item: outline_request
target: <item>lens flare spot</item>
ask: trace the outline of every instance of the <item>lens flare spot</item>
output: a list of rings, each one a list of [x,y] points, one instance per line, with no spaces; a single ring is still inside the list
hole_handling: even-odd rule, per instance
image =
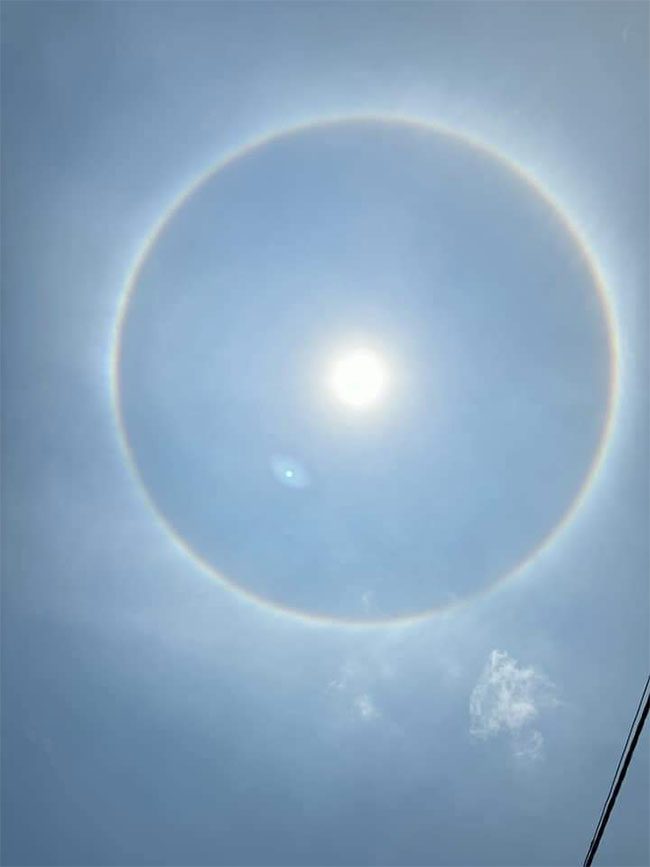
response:
[[[285,455],[274,455],[271,460],[271,467],[273,474],[278,482],[287,487],[295,489],[302,489],[306,487],[310,484],[310,478],[308,473],[304,466],[289,456]]]

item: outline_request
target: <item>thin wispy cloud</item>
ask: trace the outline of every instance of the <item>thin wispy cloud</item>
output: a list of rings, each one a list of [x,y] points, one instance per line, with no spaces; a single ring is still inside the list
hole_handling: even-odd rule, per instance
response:
[[[384,681],[391,679],[394,673],[392,669],[387,663],[371,665],[367,660],[348,660],[340,668],[336,678],[331,680],[328,684],[328,692],[335,694],[341,707],[346,708],[346,713],[358,720],[368,722],[380,720],[383,716],[374,695],[374,688]]]
[[[380,718],[381,714],[370,695],[364,693],[355,697],[354,706],[362,718],[366,720],[370,720]]]
[[[490,654],[487,664],[471,694],[469,703],[470,721],[470,735],[482,741],[501,735],[509,737],[514,756],[522,760],[539,760],[544,754],[544,737],[537,727],[540,713],[544,710],[558,705],[556,686],[543,674],[533,667],[523,667],[506,652],[494,649]]]

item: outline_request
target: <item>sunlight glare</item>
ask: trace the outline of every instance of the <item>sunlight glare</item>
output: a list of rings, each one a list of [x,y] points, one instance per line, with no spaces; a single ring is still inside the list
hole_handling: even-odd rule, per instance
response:
[[[377,403],[384,393],[386,385],[386,372],[384,364],[377,354],[367,348],[359,348],[339,357],[333,366],[330,381],[330,387],[336,399],[354,409],[364,409]]]

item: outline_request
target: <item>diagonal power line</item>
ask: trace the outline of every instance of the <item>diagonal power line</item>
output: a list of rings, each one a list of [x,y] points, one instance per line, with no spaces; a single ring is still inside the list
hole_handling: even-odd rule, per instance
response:
[[[606,798],[582,867],[590,867],[596,853],[626,774],[646,719],[650,710],[650,693],[648,689],[650,682],[650,676],[648,676],[633,720]]]

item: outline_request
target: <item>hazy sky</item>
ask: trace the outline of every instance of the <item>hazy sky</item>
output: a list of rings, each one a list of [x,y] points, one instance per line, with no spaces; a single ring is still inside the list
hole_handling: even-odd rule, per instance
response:
[[[6,865],[565,865],[582,863],[648,668],[648,5],[643,3],[4,3],[2,10],[3,437],[2,858]],[[645,733],[605,837],[598,864],[648,864],[648,739]],[[359,345],[380,354],[389,375],[383,400],[365,412],[338,404],[327,380],[334,360]],[[611,362],[607,328],[621,350],[618,399],[603,458],[581,503],[549,545],[543,545],[579,492],[607,422]],[[133,269],[161,217],[203,174],[208,179],[165,225],[138,272]],[[118,315],[128,281],[132,286],[117,364],[122,431],[112,392]],[[367,627],[340,623],[415,615],[434,606],[444,610],[420,621]],[[276,136],[210,175],[227,156],[266,136]],[[542,545],[538,558],[507,581],[500,578]],[[600,270],[607,301],[600,304],[589,261]]]

